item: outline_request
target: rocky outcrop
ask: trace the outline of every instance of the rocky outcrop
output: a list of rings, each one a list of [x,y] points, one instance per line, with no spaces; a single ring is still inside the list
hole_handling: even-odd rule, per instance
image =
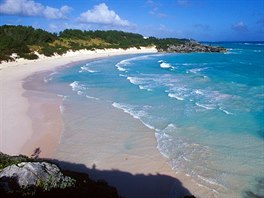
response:
[[[194,41],[189,41],[191,42],[185,42],[184,44],[176,45],[169,45],[166,50],[162,49],[158,50],[161,52],[170,52],[183,53],[200,52],[226,52],[226,50],[225,48],[216,46],[212,46],[204,45]]]
[[[89,178],[89,175],[72,171],[68,171],[59,169],[58,166],[51,161],[37,158],[30,158],[26,156],[10,156],[0,152],[0,197],[10,198],[23,197],[27,197],[31,198],[35,197],[39,198],[56,197],[72,198],[73,197],[83,197],[106,198],[119,198],[116,188],[109,186],[105,181],[94,181]]]
[[[12,192],[19,191],[33,187],[38,187],[43,189],[43,191],[48,191],[54,188],[65,188],[74,186],[75,180],[69,177],[63,175],[60,170],[55,164],[51,164],[46,162],[23,162],[18,164],[14,164],[3,169],[0,173],[0,187],[7,192]]]

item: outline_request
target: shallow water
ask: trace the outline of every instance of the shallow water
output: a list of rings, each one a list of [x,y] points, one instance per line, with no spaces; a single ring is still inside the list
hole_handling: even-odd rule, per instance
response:
[[[57,92],[66,98],[61,108],[65,116],[67,110],[71,113],[64,117],[64,121],[67,125],[64,130],[79,131],[85,132],[85,119],[91,115],[86,114],[89,105],[85,106],[85,101],[92,100],[102,102],[116,108],[121,109],[143,123],[148,127],[154,129],[159,151],[165,156],[169,158],[172,168],[177,172],[182,172],[193,177],[196,182],[214,192],[216,197],[224,197],[228,194],[232,197],[247,196],[246,191],[251,191],[260,196],[264,196],[258,187],[258,182],[264,174],[264,110],[264,43],[217,43],[229,49],[226,53],[155,54],[121,56],[91,61],[67,68],[46,77],[46,83],[67,85],[71,90]],[[65,141],[62,135],[61,144]]]

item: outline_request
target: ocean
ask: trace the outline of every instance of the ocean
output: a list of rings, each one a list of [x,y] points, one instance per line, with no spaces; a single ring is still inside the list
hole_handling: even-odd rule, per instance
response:
[[[65,136],[67,130],[84,132],[86,127],[85,118],[90,116],[88,106],[84,105],[89,101],[102,101],[105,105],[119,109],[139,120],[147,127],[151,128],[156,139],[158,151],[168,159],[172,169],[176,172],[181,172],[192,177],[198,184],[214,192],[216,197],[249,197],[255,195],[264,196],[263,188],[264,180],[264,42],[224,42],[222,43],[209,43],[213,45],[219,45],[228,49],[227,53],[194,53],[168,54],[164,53],[120,56],[83,62],[54,72],[45,77],[45,82],[53,86],[53,91],[64,98],[61,110],[64,123],[64,128],[61,139],[61,144],[68,140]],[[68,88],[64,89],[54,88],[62,86]],[[76,140],[71,141],[83,141],[82,139]]]

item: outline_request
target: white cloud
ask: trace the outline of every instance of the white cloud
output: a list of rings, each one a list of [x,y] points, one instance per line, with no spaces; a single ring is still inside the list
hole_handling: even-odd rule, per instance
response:
[[[54,8],[48,6],[43,10],[43,14],[46,18],[53,19],[59,19],[68,18],[66,17],[69,12],[70,12],[71,8],[68,6],[62,6],[60,9]]]
[[[107,25],[120,26],[126,27],[127,26],[131,26],[131,24],[126,20],[121,19],[113,10],[109,10],[109,9],[105,3],[101,3],[103,4],[96,5],[92,8],[94,9],[88,10],[88,11],[81,14],[79,18],[79,21],[87,23],[91,23]]]
[[[10,15],[32,16],[37,16],[44,17],[50,19],[63,19],[67,18],[67,14],[70,12],[71,8],[68,6],[62,6],[60,9],[47,6],[43,6],[42,4],[38,3],[33,0],[4,0],[4,1],[0,6],[0,13]]]
[[[244,24],[245,23],[241,21],[237,23],[232,25],[232,29],[239,32],[247,32],[248,30],[247,26]]]
[[[3,4],[0,5],[0,13],[12,15],[17,15],[34,16],[39,15],[39,13],[43,10],[43,6],[40,4],[33,1],[23,0],[5,0]]]

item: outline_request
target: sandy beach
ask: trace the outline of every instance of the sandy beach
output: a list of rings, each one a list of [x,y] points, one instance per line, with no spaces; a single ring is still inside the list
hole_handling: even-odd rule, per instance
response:
[[[95,171],[89,171],[95,179],[104,179],[112,185],[116,186],[121,194],[127,197],[167,197],[176,194],[175,190],[182,194],[203,194],[204,189],[199,186],[190,178],[180,173],[176,174],[169,165],[166,158],[162,156],[156,148],[157,144],[153,131],[145,126],[138,120],[118,109],[100,104],[100,102],[92,100],[86,105],[90,105],[91,113],[87,118],[89,123],[93,123],[89,131],[88,136],[84,139],[91,140],[87,144],[87,150],[92,152],[81,152],[76,155],[68,155],[67,150],[79,149],[74,144],[75,139],[71,137],[62,145],[59,144],[61,133],[63,126],[60,109],[62,98],[54,94],[48,94],[38,90],[39,85],[44,78],[33,79],[34,84],[27,83],[33,74],[49,71],[52,71],[61,66],[84,60],[127,54],[148,53],[154,53],[157,51],[153,48],[145,48],[140,50],[135,49],[123,50],[99,50],[94,52],[88,51],[70,52],[63,56],[57,56],[49,58],[44,57],[34,61],[24,60],[18,60],[17,62],[5,63],[0,64],[0,73],[1,85],[0,89],[1,103],[1,111],[0,118],[1,122],[0,151],[12,155],[24,154],[30,156],[33,154],[35,149],[40,148],[40,157],[57,159],[66,162],[83,164],[90,170],[98,170],[109,171],[118,170],[132,175],[157,176],[165,176],[167,182],[158,180],[146,188],[147,183],[141,187],[134,183],[125,183],[121,182],[120,178],[105,176],[108,174],[101,174]],[[124,131],[122,136],[116,136],[120,131]],[[130,145],[126,145],[129,139]],[[131,185],[128,189],[127,185]]]
[[[115,0],[100,1],[66,0],[53,1],[37,0],[0,0],[0,197],[32,195],[36,197],[57,194],[67,197],[86,196],[100,198],[116,197],[129,198],[236,198],[264,197],[264,39],[263,35],[264,19],[263,11],[264,0],[220,0],[216,1],[204,0],[161,0],[127,1],[123,2]],[[55,165],[61,170],[56,170]]]
[[[29,103],[27,98],[22,96],[24,92],[23,83],[25,78],[37,72],[54,70],[59,67],[65,65],[84,60],[127,54],[146,53],[152,53],[156,52],[156,48],[143,48],[140,50],[134,48],[126,50],[120,49],[102,50],[90,51],[86,50],[82,50],[74,52],[70,51],[68,53],[61,56],[46,57],[42,56],[36,60],[31,60],[19,59],[14,62],[5,62],[0,64],[0,78],[1,80],[0,85],[1,107],[0,119],[1,121],[0,149],[2,152],[13,155],[20,154],[25,145],[33,135],[32,122],[29,116],[27,116],[29,108]],[[33,153],[30,151],[32,153],[22,153],[28,155]]]

